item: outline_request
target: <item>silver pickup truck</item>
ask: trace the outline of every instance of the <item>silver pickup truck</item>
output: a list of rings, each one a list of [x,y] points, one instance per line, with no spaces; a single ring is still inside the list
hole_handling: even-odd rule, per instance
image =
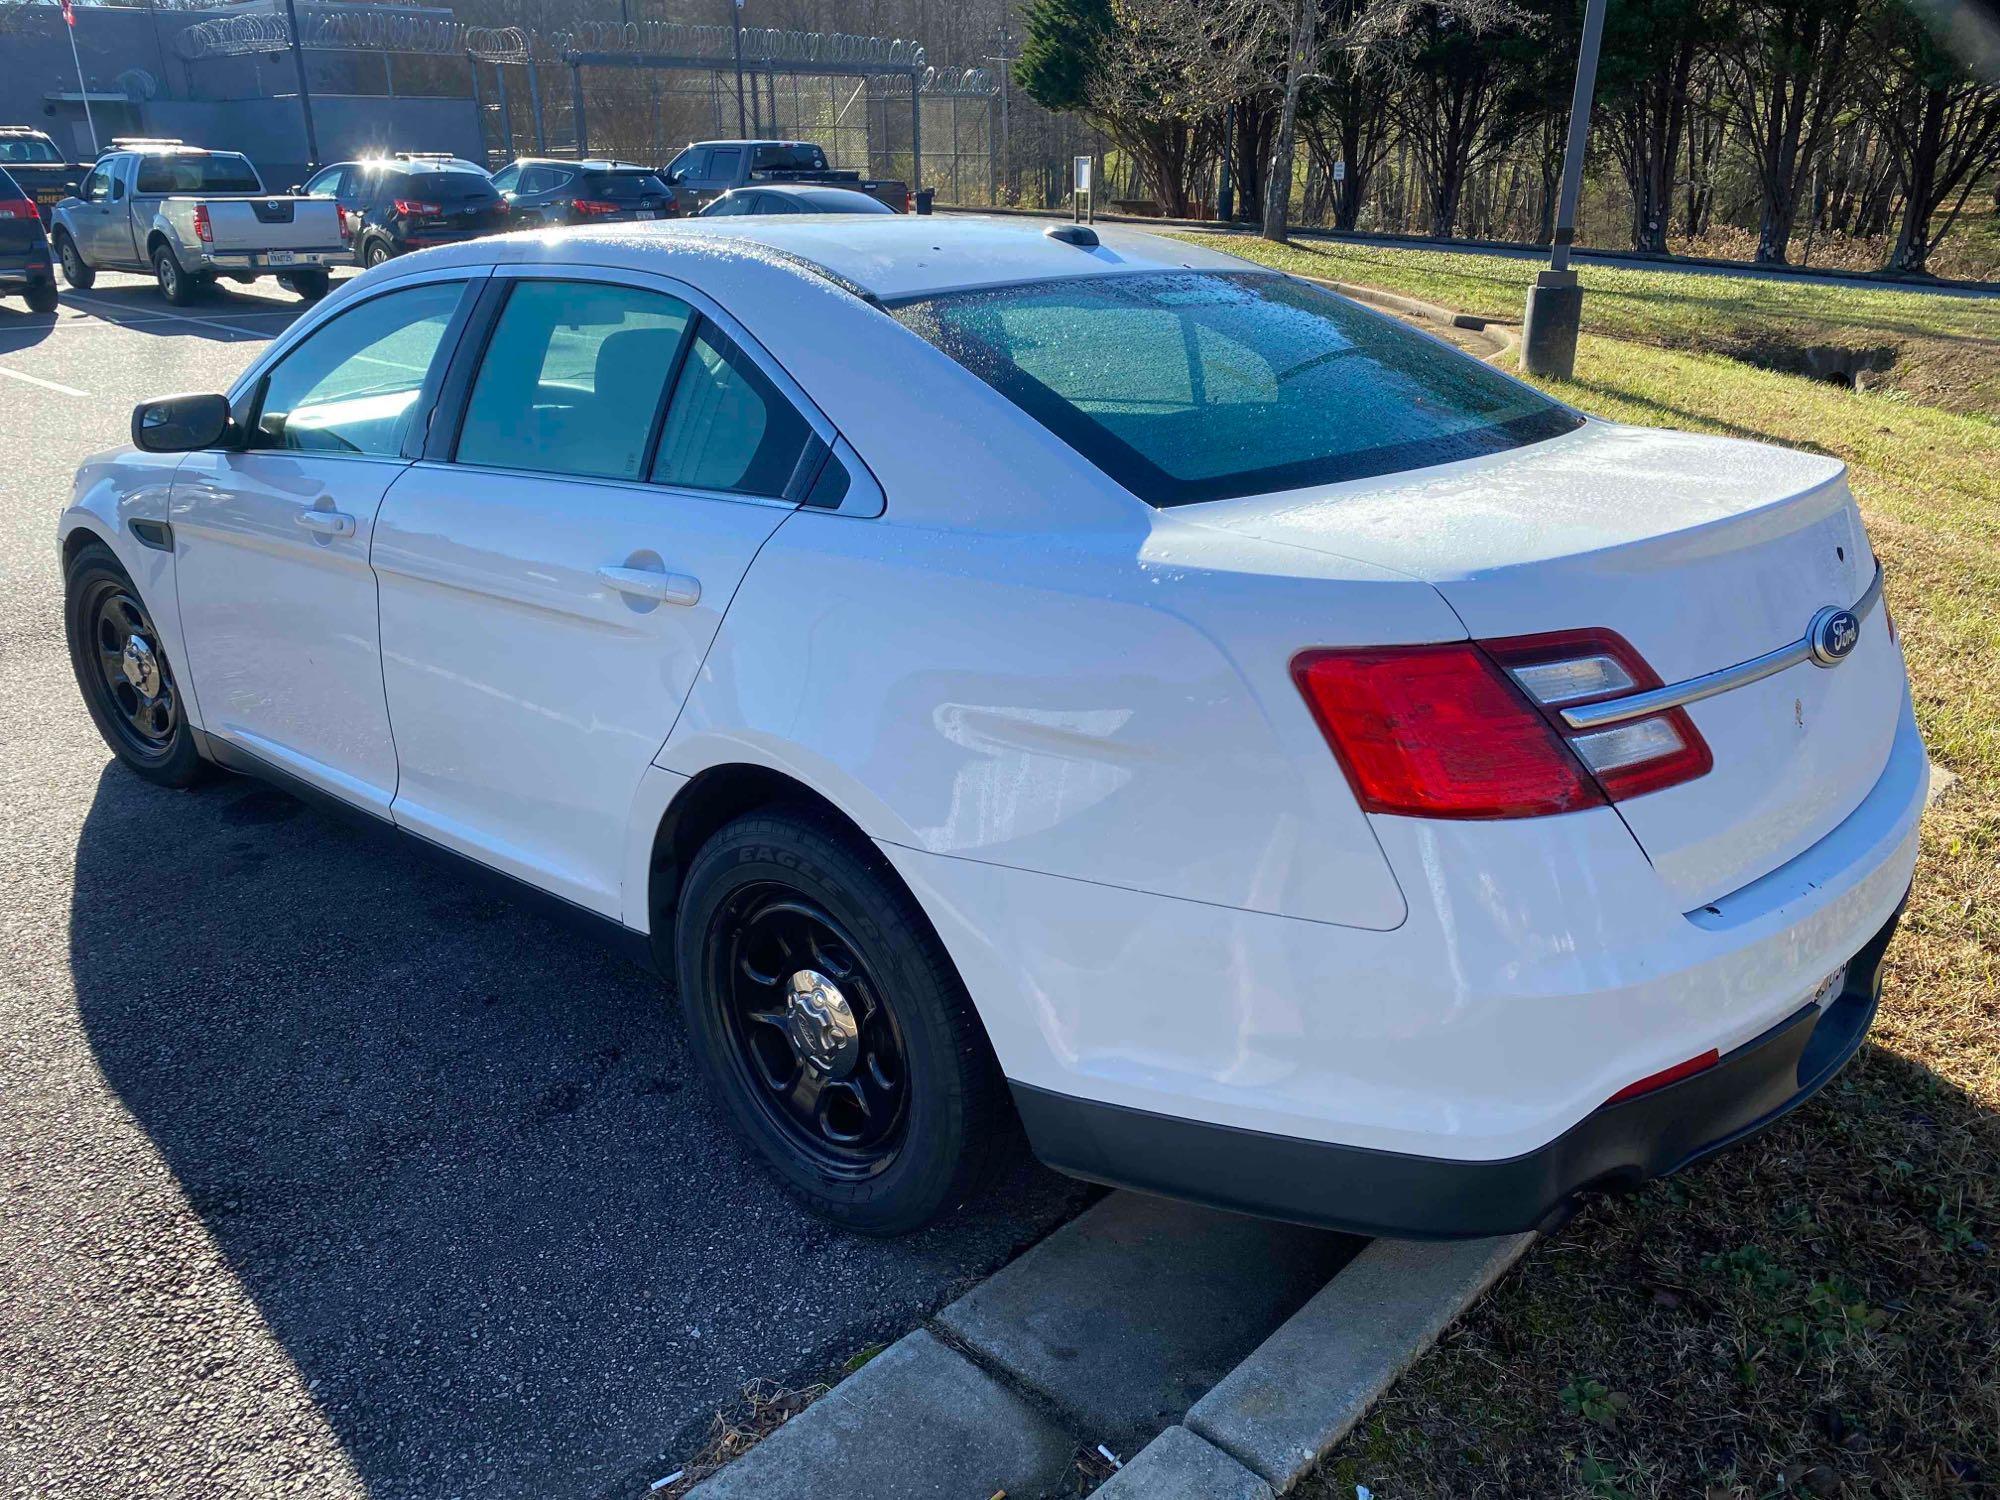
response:
[[[51,229],[52,246],[69,286],[87,290],[101,269],[151,271],[168,303],[185,304],[220,275],[245,283],[272,275],[306,301],[316,301],[329,290],[329,266],[352,259],[338,207],[332,200],[268,194],[253,165],[239,153],[200,150],[173,141],[129,143],[100,157],[74,196],[57,204]]]

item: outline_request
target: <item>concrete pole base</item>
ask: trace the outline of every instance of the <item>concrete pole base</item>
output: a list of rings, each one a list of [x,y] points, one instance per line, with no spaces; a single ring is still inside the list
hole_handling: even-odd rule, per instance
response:
[[[1573,377],[1583,293],[1574,270],[1556,271],[1543,270],[1529,291],[1524,319],[1521,360],[1524,371],[1538,376],[1567,380]]]

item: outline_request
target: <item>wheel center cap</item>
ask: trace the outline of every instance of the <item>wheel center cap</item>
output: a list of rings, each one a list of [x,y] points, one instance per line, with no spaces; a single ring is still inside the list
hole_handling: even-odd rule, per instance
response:
[[[854,1067],[860,1052],[858,1024],[848,1000],[835,983],[815,970],[803,969],[792,974],[787,987],[786,1030],[793,1047],[807,1065],[834,1078],[844,1078]]]
[[[137,693],[148,699],[159,696],[161,676],[157,657],[146,641],[136,635],[128,637],[121,654],[121,670],[124,677]]]

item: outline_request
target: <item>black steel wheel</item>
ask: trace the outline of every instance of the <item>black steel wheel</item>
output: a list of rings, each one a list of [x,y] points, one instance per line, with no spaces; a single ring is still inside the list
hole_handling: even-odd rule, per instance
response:
[[[148,779],[167,785],[186,785],[199,778],[203,768],[185,714],[180,691],[158,629],[138,592],[106,546],[92,542],[79,549],[66,570],[65,624],[73,667],[86,704],[104,740],[122,761]]]
[[[712,835],[689,864],[675,917],[676,976],[692,1049],[738,1127],[788,1189],[828,1219],[865,1233],[891,1234],[919,1227],[964,1202],[1019,1138],[1003,1079],[965,989],[923,913],[877,851],[828,816],[804,809],[775,809],[738,818]]]
[[[723,1004],[724,1027],[742,1086],[766,1114],[774,1141],[826,1176],[862,1179],[891,1163],[907,1120],[909,1065],[901,1030],[881,987],[859,955],[859,946],[821,906],[783,883],[757,883],[738,888],[710,918],[708,984]]]

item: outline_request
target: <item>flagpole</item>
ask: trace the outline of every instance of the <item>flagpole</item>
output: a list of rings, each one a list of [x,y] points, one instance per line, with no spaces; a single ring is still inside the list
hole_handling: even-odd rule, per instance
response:
[[[101,146],[94,124],[94,114],[91,108],[88,89],[81,66],[75,35],[75,17],[71,0],[63,0],[62,7],[79,84],[79,90],[92,140],[93,155],[101,154]]]

